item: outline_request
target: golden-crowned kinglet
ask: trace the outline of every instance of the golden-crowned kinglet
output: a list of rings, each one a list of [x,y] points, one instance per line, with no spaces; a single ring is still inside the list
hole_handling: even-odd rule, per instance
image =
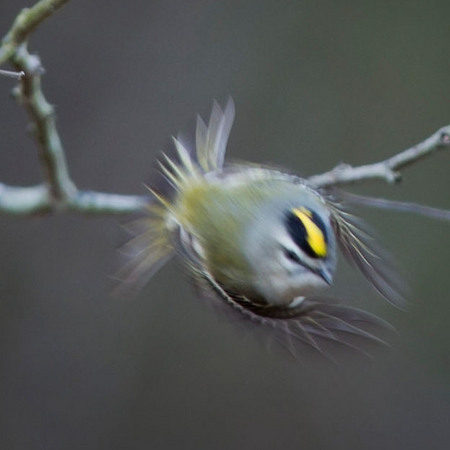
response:
[[[316,293],[332,284],[336,265],[338,245],[346,256],[387,300],[399,306],[403,306],[404,298],[391,264],[362,229],[355,217],[347,213],[327,192],[318,190],[299,177],[268,168],[250,164],[224,165],[226,145],[234,117],[234,103],[230,100],[223,111],[215,102],[208,126],[198,117],[196,132],[196,152],[190,152],[180,139],[174,139],[179,161],[166,157],[159,167],[171,189],[169,196],[151,189],[153,198],[148,207],[148,216],[137,222],[141,232],[128,244],[134,256],[121,275],[126,281],[141,284],[149,279],[174,253],[178,253],[202,290],[250,322],[269,326],[293,341],[302,340],[316,347],[321,339],[345,343],[347,336],[372,337],[360,324],[364,322],[376,323],[382,320],[355,308],[340,305]]]

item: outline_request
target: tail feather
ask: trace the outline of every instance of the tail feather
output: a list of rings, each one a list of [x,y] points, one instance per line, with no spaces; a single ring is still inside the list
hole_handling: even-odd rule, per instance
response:
[[[166,214],[167,210],[164,204],[159,203],[164,199],[160,198],[158,203],[155,201],[147,207],[149,216],[135,220],[124,227],[134,236],[121,248],[121,252],[126,255],[128,262],[113,276],[123,284],[118,291],[135,290],[140,290],[150,279],[168,260],[174,254],[174,249],[170,238],[170,234],[166,224]]]

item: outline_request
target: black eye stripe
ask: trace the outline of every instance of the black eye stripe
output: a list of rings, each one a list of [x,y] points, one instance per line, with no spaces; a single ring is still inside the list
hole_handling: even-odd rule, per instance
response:
[[[302,249],[306,253],[310,256],[314,256],[314,252],[313,252],[306,239],[306,230],[303,224],[299,218],[290,211],[286,216],[286,227],[289,234],[298,247]]]
[[[298,264],[301,264],[301,261],[299,257],[295,252],[284,247],[283,248],[283,252],[287,259],[288,259]]]

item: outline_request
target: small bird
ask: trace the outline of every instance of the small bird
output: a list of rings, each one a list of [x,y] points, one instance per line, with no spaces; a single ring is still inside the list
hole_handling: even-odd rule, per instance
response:
[[[339,246],[345,256],[386,300],[402,308],[405,304],[402,281],[397,275],[390,257],[382,251],[358,219],[344,210],[330,190],[319,190],[300,177],[270,168],[248,163],[233,164],[224,162],[227,142],[235,115],[234,102],[230,99],[223,110],[215,101],[208,125],[198,116],[195,139],[195,151],[191,151],[180,138],[173,138],[178,157],[172,159],[165,155],[158,165],[165,179],[165,193],[157,189],[150,189],[152,199],[148,205],[145,217],[136,221],[132,227],[136,235],[126,246],[132,258],[119,275],[126,283],[141,286],[176,253],[185,264],[195,283],[206,297],[223,305],[236,317],[246,320],[250,324],[272,330],[288,349],[297,353],[297,343],[306,343],[321,351],[324,340],[354,348],[351,338],[381,340],[364,328],[386,324],[383,320],[359,309],[342,305],[320,293],[333,284]]]

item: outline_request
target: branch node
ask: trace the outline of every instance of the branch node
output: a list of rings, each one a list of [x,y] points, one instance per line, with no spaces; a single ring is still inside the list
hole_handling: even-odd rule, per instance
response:
[[[448,132],[442,131],[440,135],[440,145],[443,146],[449,146],[450,144],[450,135]]]
[[[402,180],[402,175],[401,173],[396,171],[392,171],[391,174],[391,178],[389,181],[393,184],[397,184],[401,182]]]
[[[22,86],[23,85],[19,84],[12,89],[10,93],[12,98],[19,104],[22,105],[23,103],[23,93]]]
[[[352,167],[351,165],[347,163],[342,162],[338,164],[332,170],[336,172],[343,171],[349,169],[353,168]]]

